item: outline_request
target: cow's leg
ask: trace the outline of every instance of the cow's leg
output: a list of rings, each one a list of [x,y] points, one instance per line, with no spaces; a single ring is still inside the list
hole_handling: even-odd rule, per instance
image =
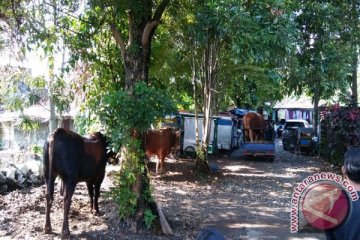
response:
[[[46,216],[45,229],[45,233],[48,234],[52,232],[52,229],[50,219],[50,213],[53,201],[55,176],[54,177],[50,179],[46,176],[45,175],[46,189]]]
[[[99,176],[98,180],[95,184],[95,198],[94,202],[95,214],[98,215],[99,215],[99,210],[98,201],[100,194],[100,187],[102,182],[104,178],[104,175],[100,176]]]
[[[92,183],[88,182],[86,182],[89,196],[90,200],[90,205],[91,213],[93,213],[94,205],[94,185]]]
[[[70,181],[66,181],[68,182],[64,182],[65,189],[63,198],[64,208],[63,220],[62,233],[62,238],[68,238],[70,235],[68,220],[69,213],[71,202],[72,196],[74,192],[76,184],[77,183]]]
[[[163,155],[160,160],[160,174],[164,173],[164,162],[165,158]]]
[[[259,130],[254,130],[254,142],[260,142],[260,137],[261,131]]]
[[[254,142],[254,131],[250,129],[249,128],[249,132],[250,142]]]
[[[164,161],[167,155],[166,153],[161,153],[158,158],[158,162],[159,168],[158,166],[159,170],[159,173],[162,174],[164,173]]]
[[[157,157],[156,164],[156,174],[159,174],[160,158],[159,156],[155,156]]]
[[[248,129],[244,129],[245,139],[246,142],[250,140],[249,135],[249,130]]]

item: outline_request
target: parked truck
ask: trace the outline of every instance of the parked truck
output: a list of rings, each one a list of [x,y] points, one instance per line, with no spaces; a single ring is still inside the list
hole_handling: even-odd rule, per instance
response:
[[[252,129],[262,134],[260,140],[255,141],[251,142],[243,133],[243,142],[242,146],[243,152],[245,159],[256,158],[262,158],[266,159],[270,161],[274,161],[275,157],[275,132],[273,127],[265,127],[267,128],[257,129]],[[245,130],[247,129],[243,129],[243,131]]]
[[[213,116],[211,123],[210,135],[208,153],[212,154],[218,151],[218,150],[231,151],[238,148],[241,144],[241,132],[239,132],[239,123],[236,119],[236,117],[228,116]],[[190,158],[196,157],[196,151],[195,153],[196,144],[196,140],[195,119],[195,115],[191,113],[183,113],[179,114],[180,129],[181,128],[183,132],[181,139],[181,150],[185,157]],[[202,127],[203,119],[202,114],[199,114],[198,119],[199,136],[202,137]]]

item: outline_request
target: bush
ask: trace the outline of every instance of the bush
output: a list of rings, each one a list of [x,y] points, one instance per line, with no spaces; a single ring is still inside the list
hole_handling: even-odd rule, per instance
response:
[[[321,155],[327,160],[335,164],[343,164],[343,156],[346,151],[350,146],[354,145],[359,144],[360,124],[360,109],[349,106],[341,107],[337,104],[332,106],[324,108],[321,112]]]
[[[39,145],[33,144],[31,146],[31,153],[39,157],[42,157],[43,151],[43,147]]]
[[[149,229],[152,225],[157,216],[151,211],[154,202],[145,164],[144,159],[145,155],[143,150],[141,136],[150,126],[166,116],[176,111],[176,106],[169,95],[165,92],[153,87],[147,86],[144,82],[140,82],[135,85],[134,93],[130,93],[124,90],[114,90],[98,98],[98,102],[94,103],[94,108],[102,124],[107,135],[111,140],[113,149],[118,149],[119,145],[123,146],[126,150],[124,154],[120,172],[116,179],[117,180],[116,187],[111,191],[110,195],[115,201],[118,206],[119,214],[122,219],[126,219],[136,215],[138,210],[143,210],[143,222]],[[141,186],[136,190],[137,186]]]

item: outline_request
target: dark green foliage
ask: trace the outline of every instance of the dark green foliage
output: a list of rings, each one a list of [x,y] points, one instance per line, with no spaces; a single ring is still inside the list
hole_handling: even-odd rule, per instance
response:
[[[154,202],[151,196],[152,195],[147,174],[147,168],[144,162],[144,154],[141,137],[143,132],[149,129],[152,124],[169,114],[175,113],[176,109],[175,104],[165,91],[148,86],[143,82],[139,82],[135,84],[134,92],[132,94],[124,90],[112,91],[103,95],[97,103],[93,105],[93,109],[98,115],[106,131],[112,142],[114,149],[119,149],[119,145],[123,146],[122,156],[122,169],[117,178],[117,186],[112,190],[111,195],[118,206],[120,217],[123,219],[133,217],[139,208],[144,208],[143,219],[146,227],[150,228],[156,217],[150,209]],[[134,192],[134,186],[141,185],[141,192]]]
[[[290,77],[284,82],[286,92],[294,92],[300,95],[305,92],[313,97],[317,101],[320,99],[330,99],[338,92],[345,92],[349,87],[349,74],[351,74],[351,58],[353,50],[350,48],[351,42],[348,36],[350,30],[355,38],[355,29],[351,29],[348,17],[351,5],[348,1],[297,1],[297,15],[295,19],[302,38],[298,43],[297,60],[293,59],[294,61],[290,67]]]
[[[138,201],[137,203],[138,195],[132,190],[131,186],[136,183],[136,174],[142,174],[138,172],[141,168],[137,169],[133,167],[123,167],[123,169],[116,177],[116,188],[114,188],[110,191],[109,196],[113,198],[114,201],[117,205],[120,218],[123,220],[132,216],[136,213]]]
[[[31,153],[39,157],[42,157],[43,153],[43,146],[34,144],[33,144],[31,146]]]
[[[144,82],[140,82],[135,85],[135,89],[133,94],[128,93],[127,91],[121,90],[110,92],[105,95],[103,95],[97,106],[96,110],[100,117],[101,122],[105,124],[106,130],[109,134],[113,142],[121,143],[126,142],[126,139],[131,135],[131,131],[135,129],[140,133],[145,131],[150,128],[150,126],[168,114],[176,113],[176,107],[170,96],[165,91],[147,86]]]
[[[40,122],[36,120],[31,119],[28,117],[24,115],[21,115],[18,124],[18,126],[22,131],[27,132],[25,131],[30,131],[38,129],[40,125]]]
[[[146,208],[144,212],[144,222],[147,228],[150,229],[152,225],[152,224],[156,218],[156,215],[154,215],[151,209],[147,208]]]
[[[122,167],[120,173],[116,177],[116,187],[112,189],[109,195],[117,205],[120,218],[124,220],[133,217],[140,207],[145,208],[143,217],[145,226],[150,229],[156,216],[152,211],[152,207],[154,204],[154,200],[152,197],[152,190],[149,181],[149,177],[144,177],[147,173],[147,167],[144,162],[144,155],[141,146],[141,141],[130,137],[124,145],[126,150],[122,154],[122,158],[126,161],[122,161]],[[137,192],[133,187],[139,184],[143,187],[141,193]]]
[[[71,89],[62,78],[56,78],[54,82],[51,85],[51,89],[53,101],[57,108],[57,111],[61,114],[65,113],[70,111],[70,105],[73,100],[74,100],[74,94],[71,90]]]
[[[360,130],[360,108],[354,108],[349,106],[345,107],[339,107],[339,105],[335,105],[324,109],[321,113],[322,117],[321,126],[321,155],[326,159],[331,162],[339,165],[343,163],[343,158],[344,154],[349,147],[356,144],[359,144]]]

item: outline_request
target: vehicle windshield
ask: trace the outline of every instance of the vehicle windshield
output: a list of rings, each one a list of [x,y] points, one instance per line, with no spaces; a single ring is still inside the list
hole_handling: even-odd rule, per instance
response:
[[[304,123],[302,122],[287,122],[285,126],[285,128],[302,127],[304,127]]]

